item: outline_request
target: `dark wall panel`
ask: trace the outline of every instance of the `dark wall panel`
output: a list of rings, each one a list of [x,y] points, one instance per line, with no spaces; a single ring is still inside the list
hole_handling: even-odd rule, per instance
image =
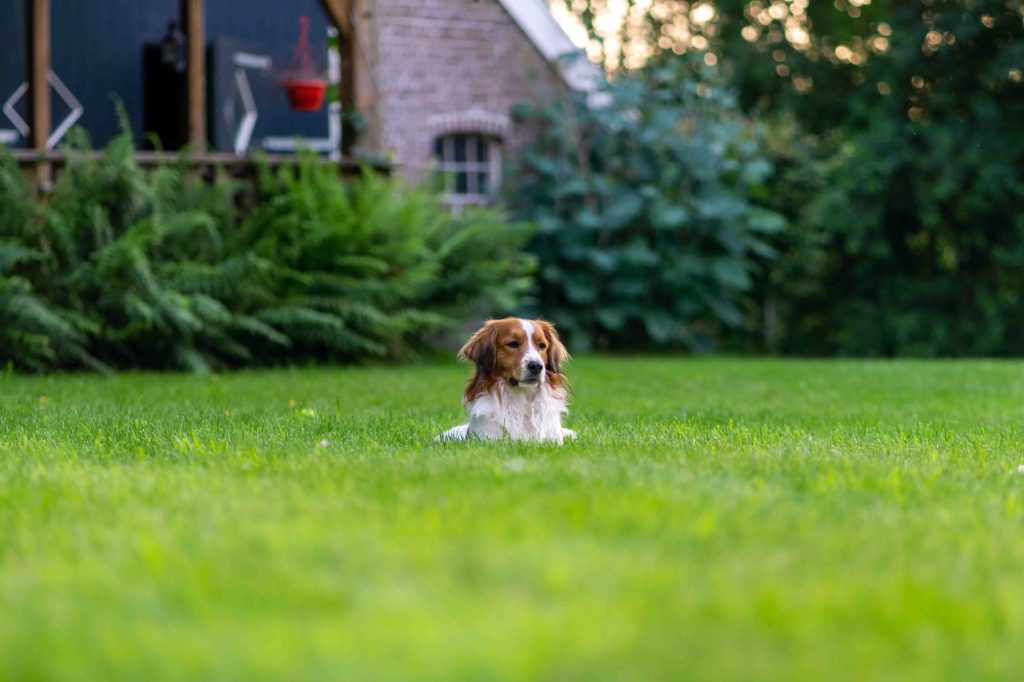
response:
[[[261,138],[268,136],[286,137],[291,136],[323,137],[327,135],[326,105],[321,111],[313,113],[292,112],[278,82],[278,74],[287,67],[298,37],[300,16],[308,16],[310,23],[310,44],[319,66],[326,69],[326,39],[327,23],[317,0],[221,0],[207,2],[207,16],[208,34],[211,40],[220,39],[227,44],[240,45],[270,56],[274,63],[274,72],[261,79],[253,74],[251,82],[259,113],[253,138],[253,146],[258,146]],[[224,106],[224,101],[213,103],[218,107]]]
[[[54,70],[85,108],[79,123],[89,132],[94,144],[102,145],[118,132],[114,96],[123,101],[137,139],[141,136],[142,110],[142,44],[157,41],[165,34],[167,22],[178,18],[178,0],[52,0],[52,64]],[[67,112],[65,106],[55,97],[53,118],[55,127]]]
[[[6,101],[27,78],[27,48],[25,39],[26,33],[25,3],[21,0],[4,0],[0,5],[0,104]],[[13,132],[14,127],[4,114],[0,112],[0,130]],[[17,108],[23,118],[28,118],[24,99]],[[20,139],[12,146],[24,146],[24,139]]]
[[[96,146],[106,143],[119,130],[113,96],[123,101],[137,139],[142,140],[143,102],[143,44],[161,40],[169,21],[178,19],[179,0],[52,0],[52,66],[85,109],[79,123],[87,130]],[[293,113],[278,85],[278,72],[286,67],[298,35],[298,17],[309,16],[311,43],[320,66],[326,67],[326,22],[317,0],[208,0],[206,18],[208,43],[216,48],[218,43],[241,46],[272,57],[275,71],[251,79],[259,114],[253,137],[254,148],[264,136],[290,137],[295,136],[325,137],[327,133],[327,108],[315,113]],[[26,78],[25,0],[0,0],[0,103]],[[55,96],[53,118],[55,128],[68,112],[67,107]],[[224,102],[211,101],[211,119]],[[0,129],[12,128],[0,114]]]

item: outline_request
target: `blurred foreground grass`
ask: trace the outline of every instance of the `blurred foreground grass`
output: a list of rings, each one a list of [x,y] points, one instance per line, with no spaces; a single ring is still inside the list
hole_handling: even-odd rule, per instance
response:
[[[1024,364],[1011,362],[797,362],[742,360],[616,359],[594,357],[569,366],[577,392],[569,422],[581,438],[565,447],[503,444],[433,444],[431,435],[460,421],[459,394],[466,370],[453,364],[398,368],[248,372],[214,377],[143,375],[0,378],[0,679],[453,680],[1008,678],[1024,668],[1024,475],[1015,472],[1024,459]]]

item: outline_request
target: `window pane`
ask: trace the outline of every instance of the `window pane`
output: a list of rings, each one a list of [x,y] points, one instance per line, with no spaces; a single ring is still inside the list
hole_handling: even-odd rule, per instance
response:
[[[489,157],[488,155],[489,149],[489,141],[483,137],[477,137],[478,153],[477,157],[479,161],[484,162],[488,161]]]
[[[458,172],[456,175],[456,194],[466,194],[468,191],[468,174],[465,172]]]
[[[490,186],[488,174],[484,172],[480,172],[482,173],[478,173],[478,192],[483,195],[490,195]]]
[[[443,138],[439,137],[435,139],[434,148],[434,153],[435,157],[441,160],[445,159],[444,158],[443,151]]]
[[[454,139],[454,151],[455,161],[460,162],[465,162],[467,153],[466,147],[467,145],[467,138],[463,135],[457,135]]]

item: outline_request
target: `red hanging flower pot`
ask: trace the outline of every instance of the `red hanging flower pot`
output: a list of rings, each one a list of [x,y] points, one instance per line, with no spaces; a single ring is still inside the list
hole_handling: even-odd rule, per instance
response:
[[[326,79],[303,79],[289,80],[285,79],[284,86],[291,108],[297,111],[319,111],[322,105],[327,86]]]
[[[316,71],[308,41],[309,22],[307,17],[303,16],[299,21],[300,28],[299,41],[296,47],[286,75],[281,80],[292,109],[298,111],[319,111],[322,106],[327,86],[327,80]]]

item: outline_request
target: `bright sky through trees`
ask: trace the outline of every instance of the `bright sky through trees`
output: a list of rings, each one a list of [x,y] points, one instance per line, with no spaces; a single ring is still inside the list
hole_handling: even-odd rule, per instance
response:
[[[656,51],[671,50],[679,54],[689,51],[707,51],[706,63],[717,63],[715,40],[719,33],[719,15],[714,2],[703,0],[549,0],[552,11],[576,43],[585,48],[590,58],[611,70],[640,68]],[[744,7],[741,34],[747,41],[789,46],[813,59],[821,57],[837,63],[863,64],[871,53],[881,54],[888,51],[891,28],[886,22],[879,22],[870,36],[855,36],[847,43],[814,40],[808,15],[810,0],[753,0]],[[835,0],[835,10],[857,20],[870,0]],[[779,76],[790,76],[786,64],[779,64]],[[941,42],[947,38],[936,32],[929,40]],[[773,59],[782,62],[778,54],[773,53]]]

